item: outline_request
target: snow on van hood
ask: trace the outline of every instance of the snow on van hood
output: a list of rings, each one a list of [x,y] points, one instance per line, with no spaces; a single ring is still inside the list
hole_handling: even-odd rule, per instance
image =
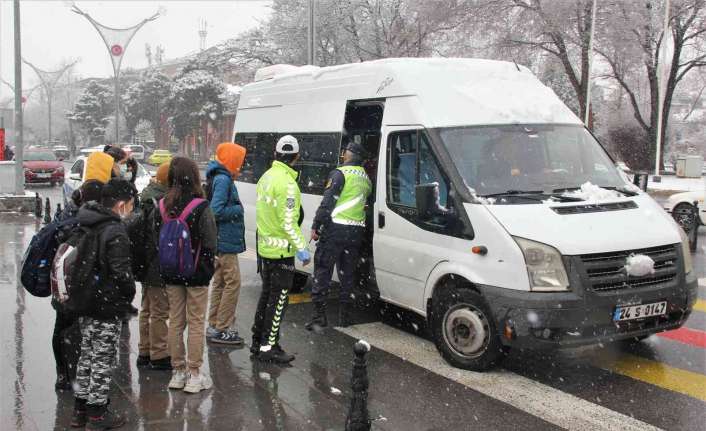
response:
[[[571,255],[639,249],[677,243],[681,241],[677,226],[671,218],[652,198],[644,193],[631,198],[623,198],[612,200],[614,202],[635,201],[639,208],[623,210],[580,214],[559,215],[551,207],[582,205],[581,202],[546,204],[484,205],[487,209],[512,236],[521,237],[550,245],[556,248],[564,255]]]

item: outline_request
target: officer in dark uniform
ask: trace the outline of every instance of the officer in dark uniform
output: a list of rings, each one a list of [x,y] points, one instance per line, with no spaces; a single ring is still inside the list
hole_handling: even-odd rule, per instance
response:
[[[315,267],[312,294],[314,313],[311,320],[304,326],[309,330],[326,327],[327,321],[325,300],[330,286],[334,265],[337,266],[339,280],[341,284],[339,324],[346,327],[349,323],[350,309],[352,301],[352,293],[361,242],[365,232],[366,218],[365,206],[372,189],[372,184],[362,165],[366,152],[360,142],[352,141],[346,148],[342,165],[330,173],[328,183],[313,223],[311,237],[318,242],[314,260]]]

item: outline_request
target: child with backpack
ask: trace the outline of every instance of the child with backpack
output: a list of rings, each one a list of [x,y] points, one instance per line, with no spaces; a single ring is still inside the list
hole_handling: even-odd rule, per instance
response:
[[[245,157],[246,149],[234,143],[226,142],[217,146],[215,160],[209,162],[207,170],[207,191],[211,209],[216,220],[218,231],[218,255],[216,259],[208,320],[207,338],[210,342],[237,346],[243,344],[243,340],[239,335],[237,330],[232,329],[236,319],[236,311],[241,284],[238,254],[245,252],[244,223],[244,211],[234,182],[237,178]]]
[[[77,368],[74,411],[71,427],[86,426],[86,430],[105,430],[119,427],[125,423],[124,418],[108,409],[111,372],[117,350],[123,318],[128,311],[135,294],[135,288],[130,259],[130,244],[126,228],[121,220],[132,212],[136,189],[126,180],[112,179],[102,187],[100,202],[91,201],[80,207],[77,217],[79,227],[74,235],[81,237],[77,240],[68,240],[76,245],[76,254],[81,260],[65,271],[70,275],[70,292],[66,306],[78,316],[81,333],[81,352]]]
[[[138,217],[127,227],[130,233],[133,249],[133,266],[135,278],[142,283],[142,295],[141,308],[139,314],[139,337],[137,367],[149,367],[154,370],[171,370],[171,360],[168,344],[168,326],[169,308],[167,292],[159,270],[158,248],[152,232],[155,212],[159,211],[158,202],[167,194],[169,161],[158,167],[155,177],[140,195],[140,202],[141,210]]]
[[[214,217],[202,190],[198,167],[192,160],[182,157],[175,157],[171,162],[168,175],[169,189],[164,198],[159,201],[159,212],[155,211],[154,231],[157,237],[160,274],[166,285],[169,302],[169,345],[173,370],[169,389],[182,389],[188,393],[197,393],[212,386],[211,379],[200,371],[203,361],[204,339],[204,326],[208,296],[208,285],[214,273],[214,260],[217,244],[217,231]],[[187,345],[185,350],[183,334],[188,325]]]
[[[78,346],[80,339],[76,316],[59,301],[52,286],[50,274],[57,249],[62,242],[66,241],[78,223],[76,219],[79,207],[84,203],[93,200],[100,200],[102,186],[110,179],[113,162],[111,157],[102,153],[93,153],[86,160],[86,178],[81,187],[73,192],[71,199],[62,212],[57,215],[53,221],[44,227],[32,238],[24,257],[21,270],[21,281],[23,286],[30,294],[40,297],[52,296],[52,307],[57,311],[52,339],[52,346],[55,359],[57,376],[55,390],[71,390],[71,379],[75,374],[76,363],[78,359]]]

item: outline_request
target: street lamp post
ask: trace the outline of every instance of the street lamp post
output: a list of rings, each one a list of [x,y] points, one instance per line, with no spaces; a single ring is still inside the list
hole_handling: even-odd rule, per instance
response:
[[[67,65],[56,71],[48,72],[38,68],[26,60],[23,60],[25,64],[31,67],[35,72],[39,78],[47,98],[48,112],[48,140],[51,144],[52,138],[52,108],[53,94],[57,84],[62,75],[69,69],[75,65],[77,61]]]
[[[103,40],[108,51],[113,65],[115,85],[115,145],[119,142],[120,85],[119,80],[121,63],[127,47],[134,36],[139,29],[148,22],[156,20],[164,11],[159,11],[153,15],[143,20],[134,26],[126,28],[112,28],[101,24],[96,21],[89,15],[73,4],[72,7],[73,12],[83,16],[91,23],[98,32]]]
[[[21,38],[20,23],[20,5],[19,0],[14,0],[13,4],[14,16],[14,78],[15,82],[14,86],[15,92],[15,154],[15,189],[17,195],[24,195],[24,174],[23,163],[24,159],[23,150],[23,114],[22,75]]]

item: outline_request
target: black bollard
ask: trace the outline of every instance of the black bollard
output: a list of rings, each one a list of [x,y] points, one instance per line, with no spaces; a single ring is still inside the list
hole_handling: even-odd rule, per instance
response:
[[[367,405],[367,401],[369,384],[367,372],[367,363],[366,356],[370,348],[369,344],[363,341],[358,341],[354,347],[355,358],[353,362],[353,369],[351,382],[353,395],[345,427],[345,431],[369,431],[371,428],[371,419],[370,421]]]
[[[49,223],[51,222],[51,206],[49,197],[46,197],[45,203],[44,216],[44,223],[48,224]]]
[[[38,219],[42,217],[42,204],[41,199],[38,193],[35,193],[35,215]]]
[[[58,218],[62,211],[62,207],[60,203],[57,205],[56,211],[54,217],[57,218]]]

